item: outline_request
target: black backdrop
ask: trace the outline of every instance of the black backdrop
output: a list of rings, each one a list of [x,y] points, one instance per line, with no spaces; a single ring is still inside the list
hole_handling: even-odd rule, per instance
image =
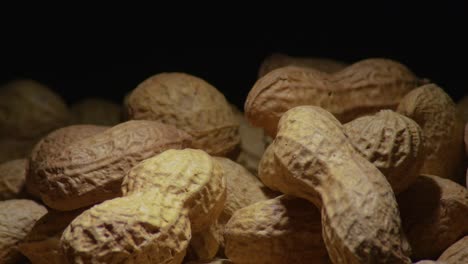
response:
[[[353,23],[347,18],[341,19],[321,17],[322,22],[318,25],[308,21],[307,17],[295,23],[278,26],[267,24],[257,27],[252,26],[247,32],[233,28],[219,30],[215,28],[201,36],[198,31],[180,33],[183,37],[166,36],[160,31],[151,38],[151,31],[136,32],[130,37],[119,35],[109,38],[100,33],[93,35],[71,33],[65,36],[60,31],[52,34],[54,38],[42,34],[30,36],[17,29],[15,37],[6,36],[2,41],[0,83],[16,78],[31,78],[46,84],[59,93],[70,103],[89,96],[107,98],[120,103],[123,96],[147,77],[163,71],[175,71],[186,72],[203,78],[219,89],[233,103],[241,107],[248,92],[255,82],[258,68],[262,60],[273,52],[280,52],[295,56],[329,57],[351,63],[358,60],[371,57],[384,57],[394,59],[406,65],[419,76],[428,78],[443,87],[456,101],[468,92],[467,45],[466,37],[468,32],[467,11],[463,5],[453,4],[442,8],[434,5],[431,10],[407,10],[401,5],[389,5],[369,19]]]

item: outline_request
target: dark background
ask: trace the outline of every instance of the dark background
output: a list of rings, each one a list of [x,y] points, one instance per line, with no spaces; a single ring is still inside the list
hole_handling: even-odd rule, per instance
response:
[[[120,27],[112,29],[90,26],[94,29],[93,34],[78,27],[67,27],[52,32],[27,28],[12,29],[13,36],[4,34],[2,39],[0,84],[16,78],[31,78],[46,84],[63,96],[69,104],[89,96],[107,98],[120,103],[125,93],[136,87],[139,83],[151,75],[165,71],[179,71],[199,76],[215,86],[233,103],[241,107],[248,92],[255,82],[259,65],[266,56],[274,52],[280,52],[295,56],[327,57],[351,63],[365,58],[382,57],[397,60],[412,69],[418,76],[428,78],[443,87],[456,101],[468,92],[467,43],[468,28],[467,11],[464,5],[451,0],[451,4],[409,8],[404,4],[385,4],[377,10],[363,10],[360,14],[373,14],[369,16],[362,16],[343,8],[350,16],[320,16],[317,10],[306,16],[299,15],[293,20],[285,19],[276,26],[269,21],[259,24],[243,26],[239,29],[234,26],[227,27],[213,23],[206,26],[187,28],[185,23],[181,27],[171,24],[160,25],[139,30],[123,32]]]

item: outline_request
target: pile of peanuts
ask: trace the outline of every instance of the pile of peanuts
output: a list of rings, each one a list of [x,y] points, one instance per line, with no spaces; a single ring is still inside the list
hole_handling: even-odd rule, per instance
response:
[[[457,104],[437,84],[417,76],[405,66],[391,59],[371,58],[349,64],[325,58],[302,58],[273,53],[260,66],[258,79],[248,94],[243,111],[228,102],[221,92],[204,80],[185,73],[159,73],[143,81],[123,98],[122,105],[96,98],[86,99],[69,107],[62,98],[44,85],[32,80],[16,80],[3,85],[0,92],[0,264],[31,263],[36,264],[130,264],[229,263],[250,264],[339,263],[468,263],[468,154],[468,96]]]

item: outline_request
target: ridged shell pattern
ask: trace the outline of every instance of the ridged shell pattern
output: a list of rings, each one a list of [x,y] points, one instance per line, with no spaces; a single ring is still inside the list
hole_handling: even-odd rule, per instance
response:
[[[355,150],[344,134],[342,125],[334,118],[332,114],[321,108],[313,106],[300,106],[292,109],[285,113],[279,122],[278,135],[266,151],[259,166],[259,177],[268,186],[284,193],[307,199],[321,208],[323,235],[331,261],[335,263],[409,263],[409,247],[403,233],[396,201],[391,186],[378,169]]]
[[[141,264],[164,263],[169,264],[182,262],[193,230],[202,229],[216,220],[222,208],[225,197],[225,184],[222,170],[218,163],[202,150],[184,149],[186,150],[168,150],[139,164],[128,173],[122,186],[123,197],[106,201],[91,208],[75,219],[65,231],[61,239],[63,249],[69,262],[74,263],[112,263]]]

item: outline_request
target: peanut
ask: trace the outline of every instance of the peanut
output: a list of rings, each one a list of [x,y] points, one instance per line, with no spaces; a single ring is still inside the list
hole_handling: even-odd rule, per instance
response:
[[[27,160],[23,159],[14,160],[0,164],[0,200],[5,200],[19,198],[24,195],[24,189],[26,173]]]
[[[19,246],[19,251],[29,259],[34,264],[61,264],[66,263],[66,260],[60,249],[60,238],[63,232],[73,219],[83,212],[84,208],[79,210],[63,212],[60,211],[50,210],[36,222],[24,240]]]
[[[249,93],[244,107],[247,118],[253,125],[264,128],[267,134],[273,137],[276,135],[277,125],[282,114],[295,106],[308,105],[320,106],[333,114],[342,122],[348,122],[359,116],[382,109],[394,109],[404,95],[421,84],[420,80],[406,67],[394,61],[383,59],[367,59],[351,65],[341,71],[333,74],[329,74],[311,69],[289,66],[272,71],[257,81]]]
[[[281,118],[278,125],[278,135],[264,153],[259,168],[259,177],[269,188],[308,200],[321,209],[324,242],[333,263],[411,263],[407,255],[410,249],[402,230],[397,204],[391,186],[379,170],[356,151],[346,137],[341,124],[332,114],[321,108],[312,106],[300,106],[287,111]]]
[[[221,211],[225,198],[225,183],[221,166],[212,158],[202,150],[186,149],[184,150],[168,150],[158,155],[141,162],[128,173],[122,185],[122,192],[124,196],[106,201],[89,209],[75,219],[66,229],[61,238],[62,249],[68,261],[72,263],[137,263],[141,264],[150,263],[182,263],[192,232],[197,232],[212,224]]]
[[[46,208],[31,200],[17,199],[2,201],[0,203],[0,264],[16,264],[23,258],[17,248],[19,243],[24,239],[33,226],[35,222],[47,212]]]
[[[295,66],[309,68],[313,68],[320,71],[328,73],[333,73],[344,69],[347,65],[343,62],[325,58],[301,57],[293,57],[283,54],[278,53],[274,53],[266,58],[262,63],[259,70],[258,77],[260,78],[272,71],[278,68],[289,66]]]
[[[416,179],[419,174],[422,165],[424,161],[424,148],[422,132],[418,124],[412,120],[391,110],[382,110],[374,115],[361,117],[354,120],[348,123],[344,124],[344,131],[351,143],[359,153],[376,166],[385,176],[392,187],[393,191],[397,194],[409,187]]]
[[[444,252],[438,259],[438,261],[443,262],[447,264],[457,264],[468,263],[468,235],[467,235],[452,245],[446,250]]]
[[[415,183],[397,197],[404,229],[412,248],[412,259],[435,259],[446,249],[452,244],[462,237],[468,234],[467,218],[468,214],[468,193],[467,189],[460,185],[449,180],[435,176],[425,175],[420,175],[417,179]]]
[[[134,165],[143,160],[170,148],[185,148],[189,142],[189,136],[175,127],[152,121],[128,121],[86,138],[72,143],[56,153],[48,156],[38,167],[37,174],[41,179],[38,183],[41,198],[45,204],[54,209],[64,211],[77,209],[120,196],[120,186],[125,175]]]
[[[40,194],[39,189],[41,178],[38,173],[45,164],[48,157],[56,154],[72,143],[94,135],[102,132],[109,128],[104,126],[84,125],[73,125],[58,129],[50,133],[38,142],[33,149],[29,158],[29,167],[26,176],[26,186],[28,193],[40,199]],[[46,183],[42,183],[43,186]]]
[[[214,260],[202,261],[194,261],[186,262],[186,264],[233,264],[233,262],[228,259],[212,259]]]
[[[122,114],[122,110],[120,106],[110,101],[102,99],[96,98],[87,98],[76,103],[71,106],[71,112],[73,116],[74,123],[79,124],[90,124],[108,126],[112,126],[117,125],[120,121]]]
[[[258,264],[267,263],[273,264],[292,263],[328,263],[327,253],[321,233],[320,212],[311,204],[307,201],[286,195],[282,195],[271,200],[261,201],[236,211],[227,224],[225,232],[226,246],[225,255],[235,263],[243,264],[252,263]]]
[[[27,139],[37,139],[51,131],[65,125],[69,122],[70,115],[65,103],[61,98],[48,88],[37,82],[30,80],[18,80],[7,83],[0,91],[0,137],[4,138]]]
[[[218,251],[224,251],[224,240],[223,235],[226,224],[236,211],[249,205],[261,201],[266,200],[277,195],[265,186],[258,179],[242,166],[226,158],[216,157],[216,161],[220,164],[223,169],[226,182],[226,199],[221,213],[216,224],[211,226],[209,229],[197,234],[194,234],[190,243],[190,248],[194,253],[198,259],[210,259],[214,257]]]
[[[222,94],[213,86],[201,79],[187,74],[179,73],[163,73],[152,76],[140,84],[130,95],[127,102],[127,106],[128,116],[132,119],[156,120],[164,123],[173,125],[191,135],[193,139],[192,147],[205,150],[208,154],[222,156],[229,155],[236,150],[240,142],[238,130],[239,125],[228,103]]]
[[[450,97],[440,88],[434,84],[427,84],[416,89],[407,94],[402,100],[398,107],[397,111],[402,114],[407,116],[417,122],[422,129],[426,150],[426,157],[420,173],[435,175],[445,178],[449,178],[460,183],[463,152],[463,125],[457,114],[454,103]]]

